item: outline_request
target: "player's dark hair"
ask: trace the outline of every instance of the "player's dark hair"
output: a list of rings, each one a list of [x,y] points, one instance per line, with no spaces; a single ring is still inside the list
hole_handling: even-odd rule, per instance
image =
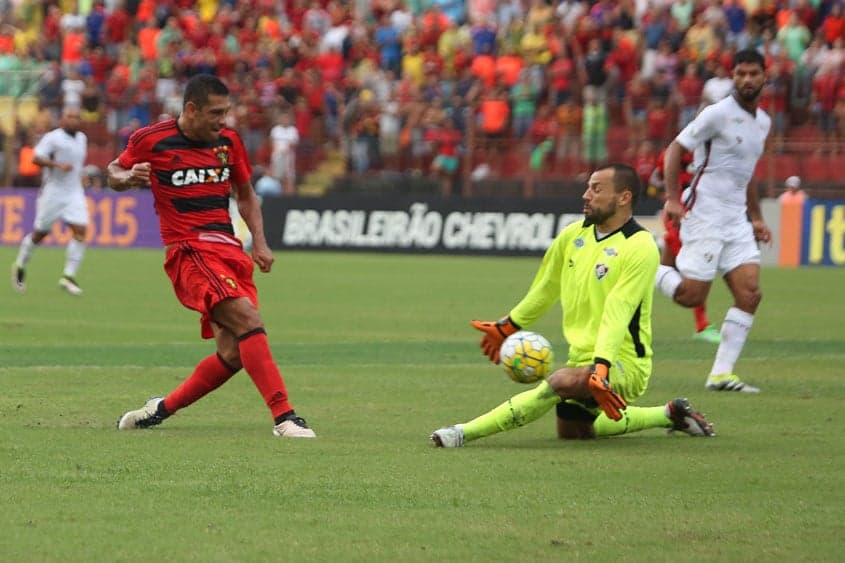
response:
[[[229,96],[229,90],[225,84],[218,78],[214,76],[206,74],[198,74],[189,79],[185,87],[183,99],[183,106],[190,102],[201,108],[207,104],[210,96],[214,95],[221,96]]]
[[[614,188],[617,193],[627,190],[631,192],[632,196],[632,207],[635,206],[642,191],[642,183],[639,176],[634,168],[624,163],[612,163],[599,167],[598,170],[611,169],[614,171]]]
[[[755,49],[744,49],[737,52],[734,56],[733,63],[733,68],[743,63],[756,64],[765,70],[765,60],[762,54]]]

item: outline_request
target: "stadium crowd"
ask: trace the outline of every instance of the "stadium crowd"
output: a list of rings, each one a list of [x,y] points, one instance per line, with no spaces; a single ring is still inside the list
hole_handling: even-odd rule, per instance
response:
[[[84,121],[105,128],[116,152],[135,128],[180,111],[182,84],[198,72],[218,75],[231,87],[234,103],[230,118],[256,163],[271,166],[275,151],[270,133],[275,124],[291,122],[299,133],[298,155],[334,144],[345,155],[349,171],[362,172],[387,167],[435,173],[445,177],[444,192],[465,162],[464,151],[475,150],[471,165],[478,171],[518,144],[530,168],[538,170],[561,158],[588,170],[620,153],[647,176],[659,151],[700,109],[729,93],[732,53],[749,45],[765,54],[769,76],[761,104],[772,116],[775,148],[783,151],[792,126],[809,123],[816,127],[824,150],[840,151],[845,132],[845,14],[842,1],[822,0],[354,0],[199,0],[23,0],[0,3],[0,96],[38,95],[40,113],[29,122],[17,124],[14,137],[1,139],[20,179],[27,172],[26,151],[66,105],[80,107]],[[610,146],[609,130],[618,123],[626,128],[625,147]]]

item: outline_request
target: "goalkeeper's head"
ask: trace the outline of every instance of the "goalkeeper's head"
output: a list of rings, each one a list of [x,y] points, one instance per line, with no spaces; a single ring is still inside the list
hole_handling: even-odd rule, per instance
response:
[[[642,183],[636,171],[630,165],[619,163],[613,163],[598,168],[589,178],[587,188],[583,196],[585,218],[592,224],[596,225],[604,232],[609,232],[618,228],[632,216],[634,207],[642,191]]]

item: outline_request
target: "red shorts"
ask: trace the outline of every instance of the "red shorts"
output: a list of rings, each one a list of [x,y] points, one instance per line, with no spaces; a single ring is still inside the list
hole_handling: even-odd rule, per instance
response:
[[[257,292],[253,279],[253,262],[240,246],[224,243],[193,241],[182,241],[172,245],[167,249],[164,269],[171,280],[177,297],[184,306],[201,313],[201,334],[203,338],[213,338],[211,310],[224,299],[246,297],[257,307]]]
[[[682,245],[679,233],[679,229],[675,227],[671,220],[664,220],[664,226],[665,230],[664,237],[664,243],[673,256],[677,256],[680,251]]]

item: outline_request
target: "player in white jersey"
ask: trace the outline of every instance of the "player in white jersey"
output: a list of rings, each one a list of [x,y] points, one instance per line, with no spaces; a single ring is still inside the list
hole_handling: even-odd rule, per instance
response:
[[[746,384],[734,372],[734,366],[743,348],[761,298],[759,285],[760,267],[759,242],[770,243],[771,234],[762,217],[756,186],[752,180],[753,172],[764,149],[771,123],[769,116],[757,106],[765,78],[764,58],[755,50],[747,49],[735,54],[733,71],[734,90],[730,96],[704,109],[676,138],[667,149],[665,167],[667,198],[664,209],[668,218],[680,222],[681,249],[676,262],[677,269],[660,265],[656,278],[657,288],[680,305],[694,307],[704,303],[716,274],[721,273],[735,300],[721,327],[721,342],[705,385],[707,389],[756,393],[759,389]],[[683,202],[678,198],[680,162],[683,151],[695,150],[699,168],[690,188],[684,193]]]
[[[25,270],[35,248],[48,234],[56,221],[61,220],[72,230],[72,238],[67,246],[63,275],[59,281],[59,286],[73,295],[81,295],[82,291],[75,278],[84,254],[88,217],[88,211],[83,188],[83,169],[87,154],[87,137],[80,129],[80,109],[67,106],[60,115],[59,127],[45,134],[34,147],[34,163],[42,167],[43,181],[36,205],[36,215],[32,233],[27,234],[22,241],[17,258],[12,267],[12,286],[19,292],[26,291]]]

